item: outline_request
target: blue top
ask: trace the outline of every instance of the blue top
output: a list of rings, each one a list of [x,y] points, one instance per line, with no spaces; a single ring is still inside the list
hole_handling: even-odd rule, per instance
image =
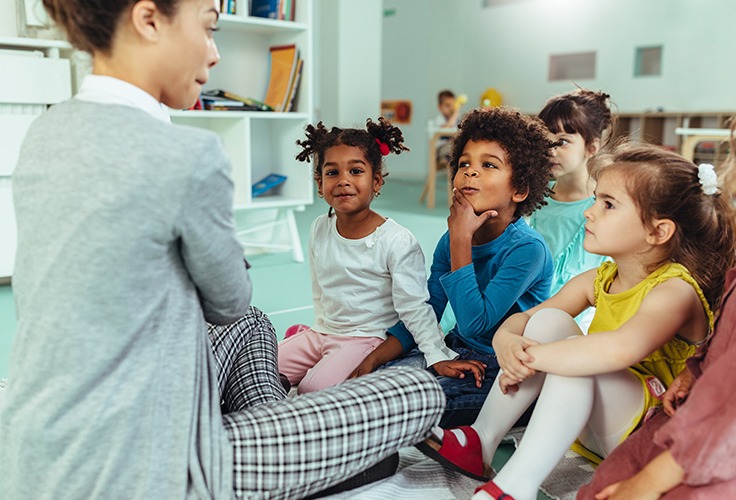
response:
[[[518,219],[507,227],[499,237],[488,243],[472,247],[472,263],[451,273],[450,244],[449,230],[441,237],[434,252],[428,285],[430,296],[429,301],[439,321],[449,301],[458,322],[452,331],[471,347],[481,353],[493,354],[492,339],[496,330],[505,319],[515,313],[526,310],[541,303],[548,298],[553,274],[553,268],[551,255],[543,238],[522,219]],[[388,330],[402,343],[406,352],[417,344],[401,322]]]

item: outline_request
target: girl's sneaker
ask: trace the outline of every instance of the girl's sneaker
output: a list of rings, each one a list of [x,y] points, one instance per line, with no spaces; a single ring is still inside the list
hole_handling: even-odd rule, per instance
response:
[[[310,328],[306,325],[302,324],[296,324],[291,326],[286,330],[284,338],[286,338],[285,339],[309,329]]]
[[[450,430],[444,430],[441,439],[434,431],[431,437],[415,445],[418,450],[447,468],[463,474],[476,480],[487,481],[492,475],[492,469],[483,462],[480,438],[475,430],[468,425]],[[455,433],[459,431],[465,435],[465,444],[461,445]]]
[[[475,494],[471,500],[515,500],[512,496],[505,493],[492,481],[490,481],[483,485],[479,487],[475,490]]]

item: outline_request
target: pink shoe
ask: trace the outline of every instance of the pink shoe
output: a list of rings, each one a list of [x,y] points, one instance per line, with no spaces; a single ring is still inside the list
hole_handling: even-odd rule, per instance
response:
[[[286,330],[284,338],[286,338],[285,339],[302,332],[309,329],[310,328],[306,325],[302,324],[296,324],[291,326]]]
[[[465,434],[467,441],[465,446],[460,445],[457,436],[450,430],[445,430],[441,444],[436,438],[431,437],[415,445],[418,450],[447,468],[481,481],[487,481],[492,475],[492,469],[483,463],[480,439],[476,431],[470,425],[457,428]]]
[[[495,500],[515,500],[512,496],[505,493],[492,481],[490,481],[485,484],[479,487],[475,491],[476,495],[474,495],[473,500],[477,497],[479,492],[482,492],[488,495]]]

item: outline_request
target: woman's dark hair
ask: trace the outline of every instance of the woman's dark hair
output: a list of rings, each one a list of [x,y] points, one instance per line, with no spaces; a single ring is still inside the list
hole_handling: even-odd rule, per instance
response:
[[[95,52],[108,53],[111,49],[114,36],[123,13],[130,9],[138,0],[42,0],[45,8],[49,15],[58,25],[64,29],[71,44],[77,49],[91,53]],[[168,17],[173,16],[180,0],[153,0],[159,10]]]
[[[584,140],[586,146],[590,145],[597,139],[601,139],[601,149],[610,137],[609,133],[604,140],[604,134],[611,131],[613,127],[613,117],[610,106],[610,96],[603,92],[579,88],[570,92],[550,98],[538,115],[552,133],[556,134],[564,132],[571,134],[579,133]]]
[[[669,261],[679,263],[688,269],[703,291],[714,312],[720,307],[726,272],[736,264],[733,209],[729,196],[723,196],[720,190],[711,195],[705,194],[699,179],[699,167],[675,153],[653,145],[635,145],[623,143],[616,146],[612,151],[597,155],[591,165],[591,175],[596,180],[605,175],[621,175],[626,185],[627,192],[637,206],[642,222],[649,228],[654,219],[669,219],[676,224],[675,234],[665,246],[666,255],[661,262],[654,263],[648,271],[652,271]]]
[[[351,146],[360,148],[374,172],[380,172],[384,177],[389,174],[385,171],[383,155],[391,152],[399,154],[410,149],[403,145],[404,138],[400,129],[394,126],[383,117],[379,117],[378,122],[373,122],[369,117],[366,122],[366,129],[347,128],[343,129],[336,127],[328,130],[320,121],[316,126],[309,124],[306,128],[306,140],[297,140],[296,144],[303,149],[295,158],[299,161],[309,161],[314,158],[313,176],[315,180],[321,179],[325,152],[330,148],[341,145]]]
[[[514,108],[506,107],[474,109],[466,114],[458,126],[459,131],[453,140],[453,146],[450,165],[450,179],[454,180],[458,170],[458,163],[468,141],[495,141],[503,148],[512,167],[511,185],[520,192],[528,192],[526,199],[518,203],[515,213],[516,217],[529,215],[536,209],[546,204],[544,198],[550,194],[548,185],[552,177],[551,172],[552,164],[551,160],[554,143],[547,138],[547,130],[543,123],[537,118],[526,115]]]

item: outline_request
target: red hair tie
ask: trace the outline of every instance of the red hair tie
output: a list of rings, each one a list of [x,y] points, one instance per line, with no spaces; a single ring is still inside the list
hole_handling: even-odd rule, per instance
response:
[[[388,144],[384,142],[377,138],[375,138],[375,142],[378,144],[380,151],[381,155],[384,156],[388,155],[390,152],[390,148]]]

